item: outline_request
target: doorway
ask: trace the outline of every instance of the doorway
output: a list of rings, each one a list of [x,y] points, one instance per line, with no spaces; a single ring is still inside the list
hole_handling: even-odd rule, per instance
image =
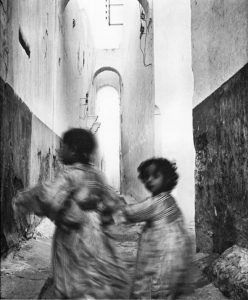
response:
[[[98,122],[101,124],[96,134],[98,142],[98,161],[99,167],[106,177],[108,184],[109,184],[118,191],[120,191],[120,147],[121,143],[120,138],[120,98],[119,94],[116,89],[110,86],[106,86],[98,90],[96,97],[96,103],[95,110],[98,117]]]

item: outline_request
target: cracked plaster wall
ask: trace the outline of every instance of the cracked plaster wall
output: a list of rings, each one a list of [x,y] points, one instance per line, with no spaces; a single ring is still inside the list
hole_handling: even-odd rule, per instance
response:
[[[191,0],[192,30],[192,55],[193,57],[192,64],[194,75],[194,97],[193,95],[194,106],[200,103],[216,90],[246,64],[248,60],[248,2],[245,0],[240,0],[236,1],[232,0]]]
[[[17,0],[13,1],[1,0],[0,5],[0,31],[1,37],[0,52],[1,100],[0,104],[1,112],[1,147],[0,151],[1,161],[0,166],[1,178],[1,239],[2,245],[1,250],[5,252],[18,244],[22,236],[26,237],[33,233],[34,228],[40,221],[32,216],[15,220],[11,206],[11,199],[18,190],[49,178],[53,178],[59,167],[57,152],[59,148],[59,135],[70,126],[80,126],[80,99],[88,89],[92,76],[94,60],[94,54],[90,31],[85,13],[79,10],[74,0],[65,7],[66,1],[51,1],[47,0],[37,1],[27,1]]]
[[[153,61],[153,23],[149,21],[148,14],[146,21],[149,26],[145,30],[145,34],[140,38],[140,12],[138,2],[129,0],[125,6],[125,24],[122,42],[120,46],[121,56],[121,70],[120,72],[123,84],[121,91],[121,115],[122,159],[121,182],[123,193],[130,195],[139,200],[143,198],[146,194],[144,187],[137,178],[137,167],[142,161],[154,155],[154,84]],[[146,54],[143,56],[140,46]]]

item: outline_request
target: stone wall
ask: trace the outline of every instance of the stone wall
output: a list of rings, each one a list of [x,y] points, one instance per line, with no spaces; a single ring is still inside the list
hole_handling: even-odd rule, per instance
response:
[[[196,233],[196,243],[198,251],[209,252],[222,252],[234,244],[248,248],[248,157],[247,152],[248,146],[248,103],[247,99],[248,95],[248,63],[244,67],[206,99],[193,109],[194,140],[196,152],[196,171],[195,175],[196,201],[196,215],[195,219]]]
[[[231,299],[238,300],[244,300],[248,299],[248,249],[246,248],[239,247],[235,245],[223,252],[219,258],[212,262],[208,268],[208,276],[212,283],[213,282],[215,286],[219,288],[222,293],[226,296]]]
[[[59,167],[57,156],[57,151],[59,147],[59,138],[35,116],[33,115],[23,101],[16,95],[11,87],[0,78],[0,125],[1,133],[0,156],[0,181],[1,219],[1,255],[9,249],[17,245],[22,237],[28,237],[33,231],[36,224],[39,223],[39,219],[32,216],[23,217],[16,220],[14,218],[11,202],[17,191],[24,188],[46,179],[54,177]]]
[[[18,233],[24,234],[27,224],[26,220],[20,220],[20,224],[16,224],[13,220],[13,212],[11,204],[11,198],[15,195],[17,190],[27,186],[29,179],[29,160],[27,159],[30,155],[31,135],[31,124],[32,116],[30,111],[27,107],[15,94],[12,88],[1,79],[0,82],[1,100],[0,104],[1,108],[1,124],[0,122],[1,134],[0,161],[1,205],[1,240],[1,251],[4,251],[18,242]]]

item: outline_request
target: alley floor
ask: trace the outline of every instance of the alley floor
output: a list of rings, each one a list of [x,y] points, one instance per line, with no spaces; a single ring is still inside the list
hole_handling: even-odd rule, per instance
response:
[[[19,251],[11,254],[1,263],[1,299],[36,299],[40,297],[44,299],[49,299],[51,296],[51,285],[49,280],[47,279],[51,277],[50,267],[51,237],[37,236],[23,243]],[[180,300],[222,300],[227,299],[214,285],[209,282],[202,272],[202,270],[208,259],[208,255],[202,253],[198,253],[195,258],[192,266],[192,270],[194,290],[192,294],[180,298]],[[126,263],[133,265],[133,259],[135,256],[135,245],[137,241],[137,226],[125,226],[125,230],[114,230],[113,235],[115,236],[117,245]],[[132,272],[132,266],[129,269],[130,275]]]

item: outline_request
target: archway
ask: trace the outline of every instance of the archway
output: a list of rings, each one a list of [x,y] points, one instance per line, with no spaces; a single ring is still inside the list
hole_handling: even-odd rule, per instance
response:
[[[100,125],[96,133],[98,141],[98,161],[99,167],[106,177],[109,184],[113,187],[118,191],[120,191],[120,99],[119,94],[116,89],[110,86],[105,86],[98,90],[96,97],[95,110]]]

